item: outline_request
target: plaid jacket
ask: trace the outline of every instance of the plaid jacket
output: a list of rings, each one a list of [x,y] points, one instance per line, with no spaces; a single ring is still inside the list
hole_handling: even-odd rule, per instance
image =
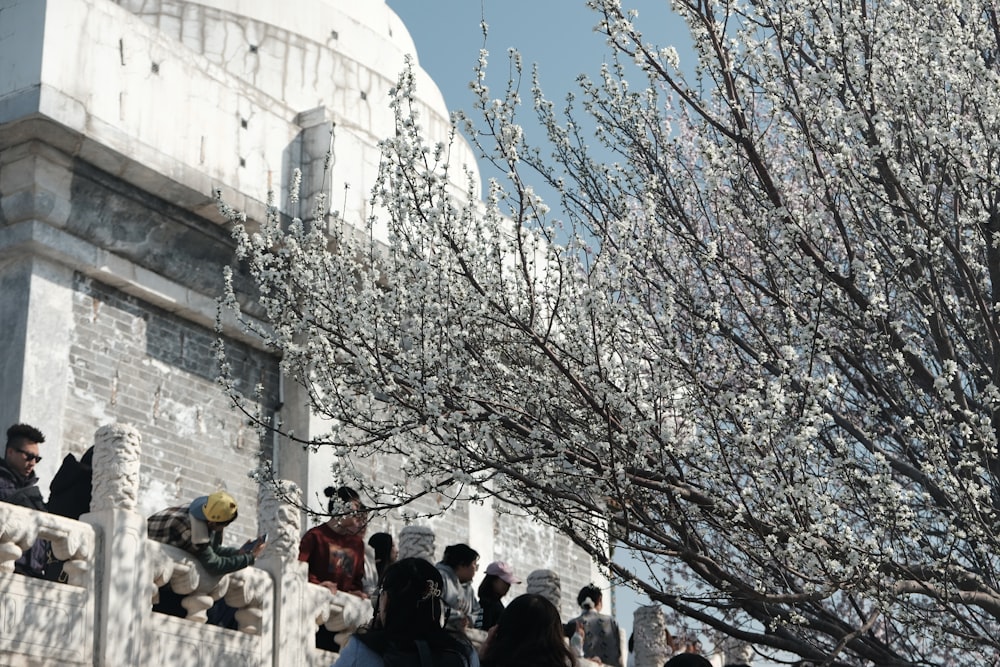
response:
[[[191,517],[189,513],[189,505],[177,507],[173,507],[163,510],[149,517],[147,521],[147,530],[149,538],[184,550],[197,555],[197,551],[192,541]]]
[[[223,530],[210,532],[210,540],[204,544],[194,544],[192,536],[192,518],[189,512],[189,505],[165,509],[149,517],[147,521],[147,532],[149,538],[184,550],[194,555],[211,574],[219,575],[238,570],[253,564],[255,560],[253,554],[241,553],[238,549],[221,546]]]

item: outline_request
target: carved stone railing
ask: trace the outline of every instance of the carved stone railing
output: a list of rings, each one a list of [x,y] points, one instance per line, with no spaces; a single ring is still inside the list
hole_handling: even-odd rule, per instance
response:
[[[140,443],[138,433],[130,427],[118,425],[100,428],[95,437],[92,511],[77,521],[0,502],[0,628],[17,628],[16,632],[0,631],[0,665],[38,666],[91,665],[95,666],[228,664],[284,666],[329,665],[337,656],[314,648],[314,634],[321,623],[344,639],[371,618],[371,602],[344,593],[332,595],[324,588],[308,584],[306,564],[298,562],[299,512],[294,506],[265,488],[259,501],[259,526],[272,537],[256,565],[221,576],[211,576],[191,553],[147,539],[145,518],[137,513]],[[39,538],[51,541],[55,556],[64,561],[65,584],[14,574],[14,562]],[[188,612],[182,619],[151,611],[160,587],[166,584],[183,597],[182,605]],[[235,610],[237,632],[206,624],[207,610],[220,599]]]
[[[433,563],[435,550],[435,535],[432,529],[424,526],[407,525],[400,532],[398,543],[398,558],[422,558]]]
[[[542,569],[533,571],[528,576],[526,582],[526,588],[528,593],[536,594],[549,600],[559,610],[561,603],[561,579],[558,574],[551,570]]]
[[[640,606],[634,613],[633,633],[635,650],[635,661],[636,667],[661,667],[673,653],[668,641],[669,635],[667,622],[662,609],[658,606]]]
[[[279,487],[261,486],[258,502],[260,530],[269,534],[269,543],[255,565],[273,577],[276,606],[275,626],[277,630],[275,642],[275,665],[330,665],[336,657],[333,653],[314,648],[315,634],[320,624],[335,633],[336,639],[342,646],[356,629],[371,619],[372,613],[371,602],[345,592],[332,593],[326,588],[308,582],[308,565],[297,558],[301,531],[298,509],[301,502],[301,492],[292,482],[279,482]]]
[[[372,620],[373,612],[372,602],[352,594],[343,592],[331,593],[326,589],[311,583],[309,587],[319,589],[317,595],[328,598],[326,605],[326,618],[323,624],[326,629],[335,633],[335,640],[342,646],[347,640],[358,628]]]
[[[87,586],[91,578],[95,546],[95,532],[93,528],[77,521],[60,516],[33,511],[27,508],[0,502],[0,572],[14,572],[14,562],[39,539],[48,540],[56,558],[65,561],[63,571],[68,575],[67,583],[76,586]]]
[[[96,538],[94,528],[70,519],[0,502],[0,629],[0,664],[69,666],[93,664],[94,646],[93,628],[97,605],[94,591]],[[32,578],[14,573],[14,561],[30,548],[38,538],[50,540],[55,556],[66,560],[63,570],[68,576],[65,583]]]
[[[158,601],[158,588],[168,583],[177,594],[185,596],[181,603],[188,614],[183,618],[189,621],[203,623],[207,621],[207,611],[220,599],[235,610],[235,617],[240,631],[250,634],[260,634],[266,606],[269,610],[273,587],[271,579],[265,572],[252,568],[246,568],[229,574],[218,576],[209,574],[192,555],[178,548],[152,541],[146,541],[146,552],[151,566],[152,582],[152,603]]]

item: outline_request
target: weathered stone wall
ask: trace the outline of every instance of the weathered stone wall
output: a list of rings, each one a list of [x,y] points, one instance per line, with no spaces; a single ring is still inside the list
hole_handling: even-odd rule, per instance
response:
[[[147,444],[143,452],[139,509],[145,515],[225,487],[239,500],[244,519],[232,526],[230,540],[254,536],[257,487],[247,474],[257,466],[259,455],[271,456],[271,438],[262,440],[221,389],[211,312],[196,321],[166,309],[193,294],[208,302],[222,290],[222,267],[232,262],[232,242],[224,228],[110,174],[36,144],[22,159],[0,165],[0,194],[16,204],[5,209],[19,214],[0,221],[0,314],[4,321],[0,364],[5,372],[4,426],[20,419],[35,424],[47,434],[39,475],[44,493],[65,453],[81,454],[91,443],[94,431],[102,424],[120,421],[136,424]],[[279,407],[278,361],[274,356],[230,337],[225,341],[233,372],[247,396],[260,387],[266,414]],[[147,281],[146,292],[158,295],[157,304],[117,287],[138,276]],[[58,210],[59,233],[36,221]],[[40,194],[36,184],[40,174],[60,186]]]
[[[67,402],[64,437],[69,450],[80,452],[88,446],[98,425],[118,421],[137,424],[145,442],[141,463],[140,511],[145,515],[221,488],[229,490],[240,504],[242,518],[226,531],[232,544],[255,534],[257,484],[246,474],[256,466],[259,452],[269,455],[269,441],[262,442],[244,416],[234,409],[216,381],[218,368],[214,350],[215,334],[103,284],[78,275],[74,285],[74,328],[70,353],[72,391]],[[265,404],[274,405],[277,389],[277,361],[235,341],[227,341],[228,351],[238,362],[233,370],[251,392],[259,384],[264,388]]]
[[[72,180],[69,188],[70,206],[64,229],[74,235],[186,288],[209,295],[220,294],[223,284],[222,267],[233,263],[233,242],[227,229],[220,225],[221,217],[217,214],[210,220],[175,205],[158,194],[133,186],[77,158],[72,164]]]

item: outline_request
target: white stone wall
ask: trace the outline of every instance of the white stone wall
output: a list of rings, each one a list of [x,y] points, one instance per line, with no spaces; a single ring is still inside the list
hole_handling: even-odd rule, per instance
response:
[[[334,189],[351,184],[345,212],[361,221],[378,161],[377,141],[394,133],[387,95],[413,46],[397,17],[381,2],[335,4],[354,7],[344,12],[320,0],[296,3],[294,12],[270,2],[191,3],[166,0],[123,0],[121,7],[107,0],[43,0],[27,3],[2,0],[0,9],[27,28],[0,36],[0,62],[11,63],[0,75],[0,123],[10,121],[37,98],[37,110],[79,136],[67,147],[102,169],[143,186],[160,174],[179,192],[190,190],[180,201],[205,211],[211,191],[219,186],[239,200],[265,201],[268,187],[282,189],[290,174],[288,150],[301,129],[294,123],[299,113],[323,105],[338,125]],[[448,114],[438,89],[421,69],[418,87],[427,102],[422,114],[428,136],[435,141],[448,137]],[[462,144],[457,148],[456,161],[475,169],[473,154]],[[227,10],[227,5],[240,6],[241,15]]]

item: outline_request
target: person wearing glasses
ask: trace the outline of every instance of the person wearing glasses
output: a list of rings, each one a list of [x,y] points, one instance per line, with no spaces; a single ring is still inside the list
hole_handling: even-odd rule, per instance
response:
[[[14,424],[8,428],[4,460],[0,460],[0,501],[23,506],[40,511],[47,511],[38,486],[38,478],[34,471],[36,464],[42,460],[39,451],[40,444],[45,442],[44,435],[36,428],[27,424]],[[31,549],[23,554],[15,563],[15,571],[19,573],[42,578],[47,560],[48,544],[43,540],[36,540]]]
[[[481,625],[482,611],[471,584],[479,566],[479,553],[466,544],[460,543],[446,547],[441,561],[436,566],[441,574],[443,582],[442,599],[447,616],[446,625],[451,631],[463,631],[467,628],[475,628]]]

